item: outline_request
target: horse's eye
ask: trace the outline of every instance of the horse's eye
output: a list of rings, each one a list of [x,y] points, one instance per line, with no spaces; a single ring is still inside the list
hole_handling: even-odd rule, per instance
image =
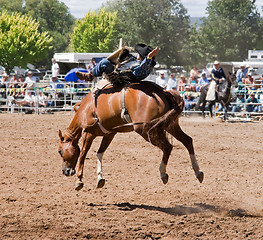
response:
[[[62,150],[58,150],[58,152],[62,158]]]

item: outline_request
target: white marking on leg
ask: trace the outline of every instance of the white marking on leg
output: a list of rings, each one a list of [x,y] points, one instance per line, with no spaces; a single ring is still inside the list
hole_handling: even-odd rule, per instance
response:
[[[102,162],[103,154],[105,153],[97,153],[97,169],[98,181],[103,178],[102,175]]]
[[[199,174],[200,170],[199,166],[197,162],[196,158],[194,154],[190,154],[190,155],[192,166],[196,176]]]
[[[165,176],[166,174],[166,167],[167,165],[162,162],[164,161],[162,161],[159,167],[159,169],[161,177]]]

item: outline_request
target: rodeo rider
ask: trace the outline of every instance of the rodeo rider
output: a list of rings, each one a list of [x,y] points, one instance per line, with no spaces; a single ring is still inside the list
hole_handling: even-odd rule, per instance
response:
[[[96,77],[102,76],[104,72],[108,78],[113,84],[117,81],[121,82],[122,79],[126,79],[129,82],[138,82],[148,77],[153,68],[156,64],[155,57],[158,53],[160,49],[157,47],[154,49],[151,47],[144,44],[137,44],[135,47],[136,52],[138,53],[137,57],[137,61],[139,61],[139,63],[130,69],[121,71],[115,70],[115,63],[111,61],[109,56],[107,59],[103,59],[88,73],[76,72],[77,77],[82,80],[91,81]],[[132,56],[126,48],[119,58],[120,62]]]

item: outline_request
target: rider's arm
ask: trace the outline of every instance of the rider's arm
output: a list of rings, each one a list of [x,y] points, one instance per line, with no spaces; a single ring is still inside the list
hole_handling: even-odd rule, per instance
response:
[[[140,65],[134,68],[132,74],[133,72],[133,75],[137,78],[135,79],[140,80],[144,79],[149,76],[149,75],[151,71],[151,67],[153,59],[145,58],[141,63]]]
[[[218,79],[215,75],[215,71],[214,73],[212,70],[211,75],[212,80],[216,80],[214,81],[219,82],[219,77]]]

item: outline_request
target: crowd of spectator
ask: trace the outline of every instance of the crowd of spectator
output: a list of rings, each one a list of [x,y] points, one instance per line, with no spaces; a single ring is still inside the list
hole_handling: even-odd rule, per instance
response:
[[[50,89],[50,92],[40,91],[36,92],[37,80],[32,71],[28,71],[26,75],[17,74],[16,72],[9,75],[5,74],[0,79],[0,86],[2,98],[7,98],[12,99],[12,103],[21,106],[56,107],[56,100],[62,97],[58,90],[60,89],[64,89],[66,83],[61,83],[58,78],[59,72],[59,66],[53,58],[51,68],[52,72],[49,83],[43,87]],[[168,75],[160,70],[159,75],[156,79],[156,83],[166,90],[171,90],[173,89],[181,93],[185,101],[185,108],[186,112],[190,112],[195,106],[198,100],[201,91],[204,86],[208,84],[211,80],[210,72],[205,68],[198,71],[194,65],[188,75],[177,75],[173,72]],[[255,91],[263,88],[254,78],[252,69],[248,66],[241,64],[240,67],[236,73],[236,78],[237,84],[235,90],[235,97],[232,101],[230,108],[230,112],[234,113],[246,111],[247,112],[263,112],[262,104],[263,100],[262,94],[256,94]],[[97,65],[95,60],[91,60],[87,67],[88,71],[92,69]],[[77,88],[86,86],[84,81],[78,80],[77,83]],[[220,106],[215,107],[220,110]]]
[[[263,88],[261,80],[259,82],[254,79],[253,74],[253,69],[247,65],[241,64],[239,68],[236,73],[236,84],[233,88],[233,96],[229,110],[234,114],[238,112],[263,112],[263,106],[262,108],[263,100]],[[181,93],[184,98],[185,102],[185,108],[187,116],[191,110],[193,110],[198,100],[201,91],[204,86],[210,83],[211,79],[211,73],[205,68],[198,72],[195,66],[193,66],[189,74],[188,78],[182,74],[176,80],[174,73],[169,76],[165,76],[165,72],[160,72],[160,73],[156,80],[156,83],[165,89],[168,90],[174,89]],[[217,111],[222,111],[221,105],[217,103],[216,107]],[[257,90],[262,90],[261,94],[256,94]]]

